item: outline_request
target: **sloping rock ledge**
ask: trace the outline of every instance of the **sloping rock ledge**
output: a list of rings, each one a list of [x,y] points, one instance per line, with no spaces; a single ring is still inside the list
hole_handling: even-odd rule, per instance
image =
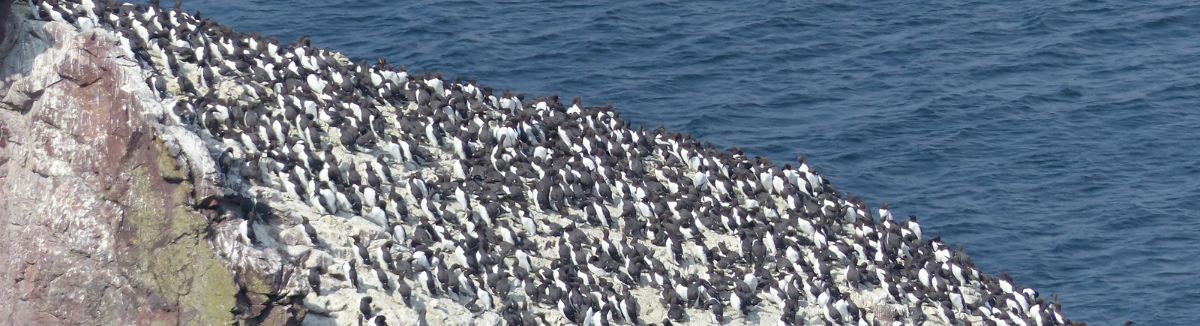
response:
[[[753,323],[890,325],[941,324],[1066,325],[1055,299],[1046,303],[1036,291],[978,272],[963,253],[922,235],[916,221],[894,221],[884,207],[877,222],[863,203],[844,198],[801,160],[794,168],[715,149],[674,132],[633,130],[609,108],[564,108],[554,97],[530,100],[431,75],[417,77],[387,65],[354,65],[341,55],[299,43],[286,47],[172,10],[88,1],[0,1],[0,220],[0,311],[0,324],[219,324],[320,325],[366,323],[415,324],[746,324]]]

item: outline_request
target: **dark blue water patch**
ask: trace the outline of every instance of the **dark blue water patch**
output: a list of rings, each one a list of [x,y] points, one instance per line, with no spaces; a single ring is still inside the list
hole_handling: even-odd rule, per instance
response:
[[[1020,284],[1060,296],[1066,316],[1099,325],[1119,324],[1128,318],[1144,325],[1188,325],[1200,318],[1200,214],[1200,60],[1200,4],[1187,0],[913,1],[875,1],[868,3],[836,1],[588,1],[322,1],[210,0],[185,2],[184,6],[243,31],[255,31],[288,42],[306,34],[316,45],[341,51],[360,61],[383,57],[417,72],[435,71],[533,95],[583,96],[585,104],[613,103],[628,120],[687,132],[723,148],[734,147],[784,163],[802,154],[840,189],[877,205],[886,199],[900,216],[918,215],[928,232],[965,249],[987,273],[1009,272]]]

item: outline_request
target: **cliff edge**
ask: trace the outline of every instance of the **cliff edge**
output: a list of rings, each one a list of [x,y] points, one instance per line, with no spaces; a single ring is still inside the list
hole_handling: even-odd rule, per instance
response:
[[[585,107],[577,97],[569,107],[553,96],[532,98],[434,74],[417,75],[385,62],[355,64],[339,53],[313,47],[304,38],[290,45],[237,31],[175,9],[90,1],[0,1],[12,5],[0,50],[0,282],[0,324],[302,324],[306,325],[549,324],[802,324],[895,325],[929,324],[1067,325],[1057,303],[1001,274],[995,278],[977,270],[964,252],[922,235],[917,220],[899,221],[884,206],[875,214],[861,202],[846,197],[803,161],[781,165],[734,150],[720,151],[678,132],[634,128],[610,107]]]
[[[247,289],[254,272],[238,277],[211,247],[209,243],[217,207],[201,200],[221,191],[203,171],[215,171],[212,160],[193,161],[159,121],[163,110],[144,82],[140,66],[118,44],[118,36],[102,29],[81,30],[67,24],[26,19],[30,12],[21,6],[4,20],[5,35],[0,54],[0,95],[0,235],[0,303],[0,324],[19,325],[92,324],[126,325],[229,324],[254,317]],[[289,313],[276,310],[276,324],[283,324]]]

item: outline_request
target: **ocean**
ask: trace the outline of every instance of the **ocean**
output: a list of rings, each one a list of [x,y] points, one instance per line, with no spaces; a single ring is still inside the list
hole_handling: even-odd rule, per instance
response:
[[[538,95],[582,96],[586,105],[613,104],[628,121],[682,131],[722,148],[732,147],[782,163],[794,162],[800,153],[843,193],[865,199],[873,208],[887,201],[896,215],[917,215],[926,233],[965,249],[984,272],[1010,274],[1019,285],[1036,288],[1045,299],[1057,292],[1066,317],[1096,325],[1117,325],[1128,319],[1143,325],[1191,325],[1200,320],[1200,129],[1200,2],[1159,0],[1137,1],[762,1],[343,1],[187,0],[182,7],[245,32],[258,32],[287,44],[304,34],[317,46],[340,51],[357,61],[382,57],[416,72],[440,71],[449,78],[475,79],[487,86]]]

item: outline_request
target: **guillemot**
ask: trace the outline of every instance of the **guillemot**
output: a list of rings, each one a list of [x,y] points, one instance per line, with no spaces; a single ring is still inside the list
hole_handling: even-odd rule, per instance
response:
[[[172,106],[179,124],[198,130],[201,137],[234,147],[229,156],[216,158],[230,177],[252,179],[249,188],[279,193],[270,204],[302,203],[313,211],[299,220],[304,232],[299,244],[330,253],[326,266],[339,265],[353,287],[339,289],[336,284],[314,285],[318,296],[377,291],[371,284],[396,277],[395,288],[403,294],[408,279],[423,283],[419,296],[463,299],[482,313],[513,305],[491,286],[490,275],[509,272],[519,284],[556,289],[558,297],[549,301],[537,293],[531,305],[572,315],[571,322],[615,320],[638,323],[636,306],[658,304],[629,292],[606,289],[603,284],[621,284],[640,291],[643,286],[663,287],[674,293],[663,312],[648,319],[686,320],[691,309],[708,310],[722,323],[726,303],[736,310],[729,322],[744,322],[744,314],[765,312],[755,294],[765,290],[790,310],[801,311],[799,296],[826,296],[821,309],[831,323],[867,318],[854,309],[853,293],[886,288],[888,303],[901,304],[910,298],[952,298],[941,305],[942,320],[977,321],[1059,313],[1057,306],[1037,304],[1036,293],[1024,291],[1007,279],[991,280],[936,240],[923,239],[915,219],[899,225],[885,203],[875,224],[864,204],[843,199],[801,158],[796,166],[779,167],[735,151],[719,152],[687,136],[662,130],[635,130],[611,111],[583,107],[578,98],[565,108],[554,95],[525,102],[525,96],[506,92],[493,100],[478,85],[448,80],[436,73],[413,77],[382,65],[353,65],[303,40],[290,47],[271,49],[271,42],[200,21],[189,15],[136,6],[77,11],[75,2],[34,1],[48,19],[74,25],[90,14],[134,44],[134,58],[164,75],[148,80],[147,88],[187,104]],[[954,292],[992,293],[1001,298],[987,314],[957,307]],[[381,239],[395,240],[396,261],[386,262],[391,253],[379,253]],[[371,309],[372,320],[397,319],[397,311]],[[602,248],[614,243],[636,250],[615,255]],[[210,91],[221,82],[244,85],[220,94]],[[538,245],[562,249],[560,257],[539,254]],[[183,72],[200,72],[196,85],[184,85]],[[503,258],[515,241],[533,245]],[[622,230],[613,241],[598,233],[601,228]],[[543,277],[536,270],[555,265],[555,276]],[[745,244],[744,250],[727,250],[724,243]],[[720,280],[710,289],[694,279]],[[871,272],[858,273],[852,262],[858,261]],[[462,173],[438,170],[453,163]],[[733,268],[740,270],[733,278],[720,274]],[[1065,324],[1057,318],[1042,318],[1049,324]],[[702,288],[712,295],[700,304]],[[553,234],[569,240],[556,244]],[[373,269],[359,276],[357,267]],[[501,212],[487,206],[512,207]]]

